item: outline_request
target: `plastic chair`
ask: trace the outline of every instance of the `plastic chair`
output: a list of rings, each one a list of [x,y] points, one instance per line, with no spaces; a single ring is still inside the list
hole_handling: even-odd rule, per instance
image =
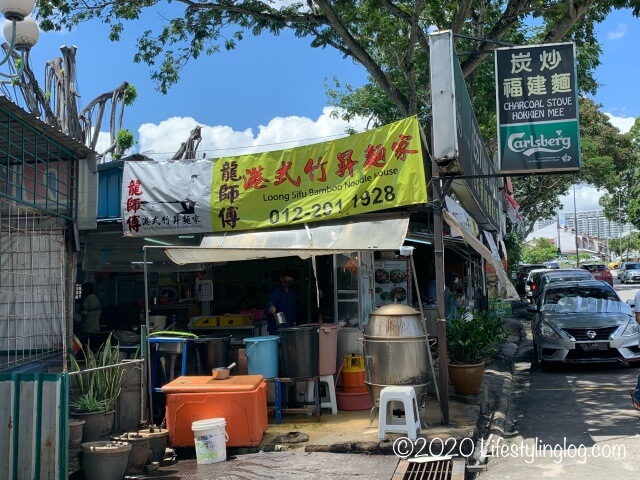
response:
[[[378,436],[380,440],[384,439],[386,433],[406,433],[407,437],[412,440],[416,440],[421,431],[421,427],[418,409],[416,393],[414,388],[410,386],[392,386],[383,388],[380,395],[379,408],[379,419]],[[404,407],[405,417],[393,417],[394,403],[400,402]]]
[[[325,393],[320,400],[320,408],[330,408],[333,414],[337,414],[338,410],[333,375],[325,375],[319,377],[319,395],[321,395],[322,389],[322,384],[326,385]],[[306,402],[314,402],[314,392],[312,380],[307,382],[306,397]]]

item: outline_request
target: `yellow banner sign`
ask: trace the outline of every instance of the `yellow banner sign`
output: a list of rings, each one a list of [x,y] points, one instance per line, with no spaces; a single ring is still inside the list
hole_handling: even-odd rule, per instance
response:
[[[426,183],[417,118],[413,117],[380,128],[333,141],[285,150],[218,159],[214,161],[211,201],[211,221],[214,231],[232,231],[283,226],[332,219],[413,204],[427,202]]]

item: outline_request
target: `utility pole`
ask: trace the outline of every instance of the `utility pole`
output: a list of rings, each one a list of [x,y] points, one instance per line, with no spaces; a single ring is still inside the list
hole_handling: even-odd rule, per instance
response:
[[[576,265],[579,269],[580,265],[579,251],[578,232],[577,214],[576,205],[575,185],[575,183],[573,186],[573,192],[574,214],[575,242],[576,250]]]
[[[619,224],[619,237],[620,259],[620,263],[622,263],[622,255],[623,251],[622,246],[622,212],[621,207],[620,190],[618,190],[618,202]]]

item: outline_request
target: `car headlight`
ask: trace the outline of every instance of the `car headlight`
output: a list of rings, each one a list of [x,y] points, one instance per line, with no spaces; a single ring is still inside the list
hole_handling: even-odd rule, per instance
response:
[[[553,328],[546,323],[542,323],[541,326],[541,335],[546,338],[553,339],[557,339],[561,338],[555,331]]]
[[[623,332],[622,335],[624,337],[632,336],[636,335],[640,333],[640,328],[638,324],[635,320],[630,320],[632,321],[629,321],[627,326]]]

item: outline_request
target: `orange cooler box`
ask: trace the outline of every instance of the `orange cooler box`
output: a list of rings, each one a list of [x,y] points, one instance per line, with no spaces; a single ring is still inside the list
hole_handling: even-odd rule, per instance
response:
[[[211,377],[203,376],[181,376],[161,388],[166,395],[166,421],[168,432],[168,442],[173,447],[194,447],[194,434],[191,427],[194,421],[215,418],[226,418],[226,431],[229,437],[227,447],[255,446],[260,443],[268,426],[267,412],[266,383],[261,375],[241,375],[222,380],[215,380]]]

